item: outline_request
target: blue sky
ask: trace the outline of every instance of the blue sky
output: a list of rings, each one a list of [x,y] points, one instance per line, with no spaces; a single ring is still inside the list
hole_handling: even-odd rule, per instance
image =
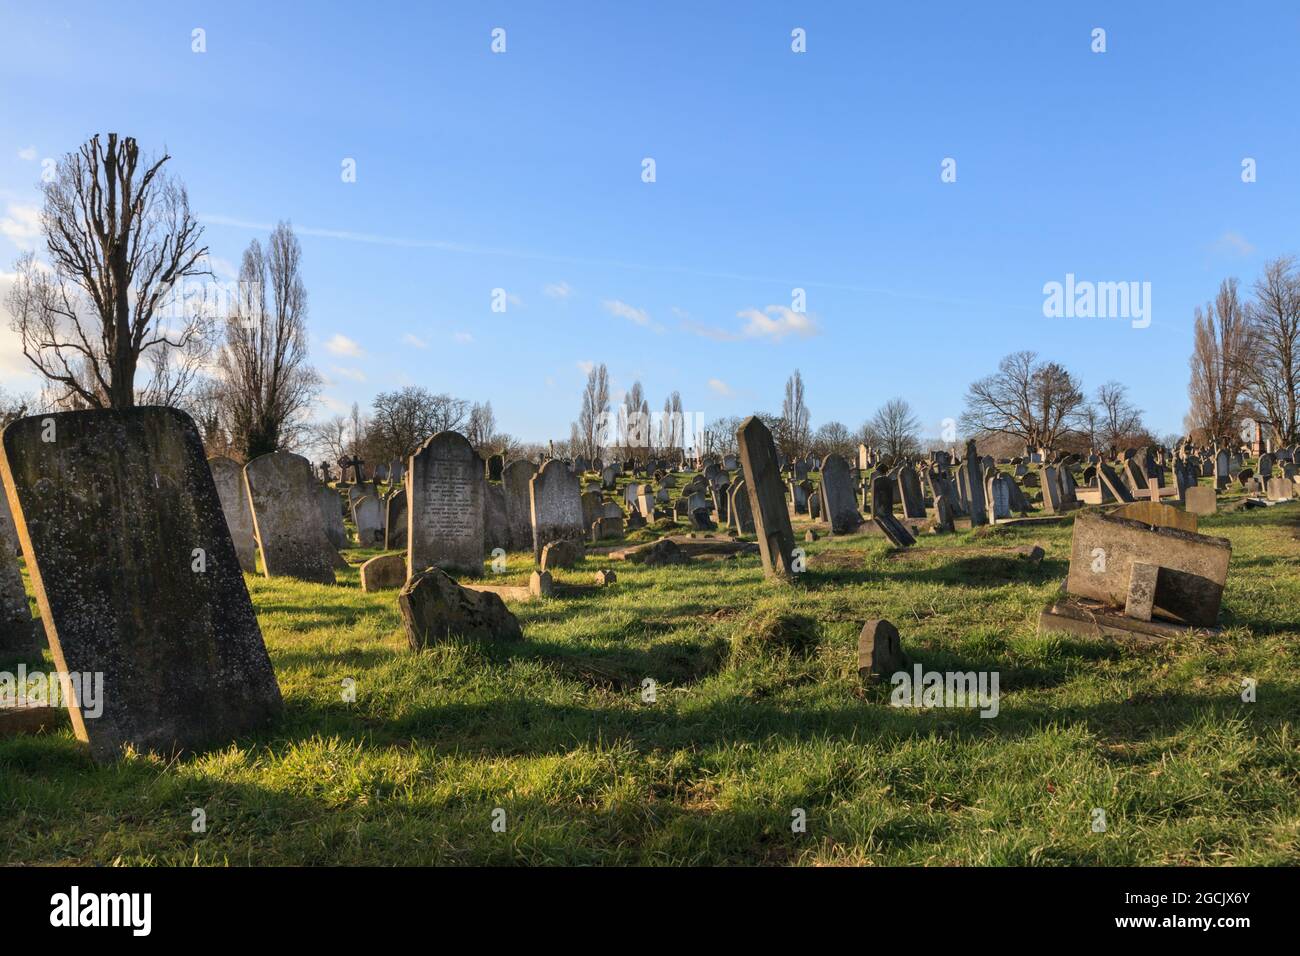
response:
[[[964,388],[1012,350],[1030,349],[1068,364],[1090,389],[1111,378],[1125,382],[1156,432],[1179,431],[1185,409],[1193,310],[1230,274],[1250,282],[1268,257],[1300,251],[1299,6],[1293,3],[860,4],[810,3],[105,4],[0,2],[0,273],[31,244],[41,158],[62,155],[96,131],[118,131],[171,154],[220,267],[233,269],[249,240],[285,218],[300,232],[311,308],[312,360],[327,378],[322,415],[408,382],[493,404],[500,427],[523,439],[567,438],[589,362],[607,362],[616,391],[640,379],[655,411],[672,389],[703,419],[777,408],[790,370],[803,371],[814,425],[833,418],[854,427],[895,394],[910,400],[931,435],[961,411]],[[1150,327],[1120,319],[1044,318],[1043,286],[1070,273],[1082,280],[1151,282]],[[8,331],[0,332],[0,377],[10,390],[32,389]],[[793,288],[806,289],[807,313],[790,313]],[[490,311],[494,288],[510,294],[505,314]],[[791,52],[792,29],[806,29],[807,53]],[[506,53],[491,53],[491,30],[506,30]],[[957,182],[940,182],[943,159],[956,159]],[[191,52],[193,28],[206,30],[207,53]],[[1093,28],[1106,29],[1106,53],[1091,52]],[[1241,182],[1244,157],[1257,161],[1257,182]],[[344,159],[356,159],[356,183],[341,181]],[[643,158],[655,159],[656,182],[642,182]]]

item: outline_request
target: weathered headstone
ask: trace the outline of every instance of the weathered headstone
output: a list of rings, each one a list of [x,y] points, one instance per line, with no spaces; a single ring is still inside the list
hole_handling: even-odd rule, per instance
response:
[[[733,525],[738,533],[744,535],[755,534],[755,527],[752,511],[745,481],[737,478],[730,487],[730,515],[733,520]]]
[[[389,550],[397,550],[406,548],[408,531],[407,496],[405,488],[398,488],[384,499],[385,517],[385,532],[384,549]]]
[[[439,568],[430,568],[411,577],[398,594],[398,605],[411,649],[418,651],[430,644],[457,638],[487,641],[516,641],[524,638],[517,620],[497,594],[462,587]],[[481,467],[477,477],[483,478]]]
[[[737,430],[737,439],[749,509],[755,527],[765,574],[774,577],[786,577],[792,573],[792,552],[795,545],[775,448],[770,432],[758,418],[751,416]]]
[[[3,430],[0,469],[7,494],[20,513],[19,529],[55,665],[62,674],[96,675],[98,716],[83,711],[84,696],[69,699],[69,713],[77,738],[87,741],[96,760],[113,760],[125,746],[166,754],[204,749],[268,724],[282,711],[281,697],[197,429],[189,416],[173,408],[138,407],[119,411],[78,411],[19,419]],[[302,459],[303,477],[312,482],[310,465]]]
[[[352,505],[352,517],[358,533],[358,543],[361,548],[383,547],[384,531],[383,505],[377,495],[365,495],[355,500]]]
[[[485,474],[483,462],[465,437],[453,431],[442,431],[425,441],[409,460],[407,478],[407,548],[408,578],[432,566],[477,575],[483,571],[485,531]]]
[[[348,547],[348,539],[342,512],[342,498],[336,491],[325,485],[317,485],[315,491],[327,540],[335,550]],[[244,497],[247,497],[246,484],[243,489]]]
[[[857,507],[856,496],[849,466],[842,456],[833,453],[826,456],[821,465],[821,496],[826,518],[833,535],[849,534],[858,529],[862,522],[862,517]]]
[[[404,555],[396,553],[381,555],[371,558],[360,566],[360,583],[362,592],[374,592],[382,590],[402,587],[406,580],[406,561]]]
[[[926,511],[924,498],[919,479],[915,469],[911,464],[905,464],[899,471],[897,480],[899,496],[902,505],[905,518],[912,519],[926,519]]]
[[[972,528],[988,523],[985,502],[985,493],[982,462],[977,453],[974,439],[967,441],[964,463],[966,467],[967,488],[963,490],[969,495],[967,506],[971,519]]]
[[[511,550],[520,550],[532,547],[531,509],[529,486],[538,468],[527,459],[517,459],[506,464],[502,473],[502,486],[505,497],[506,518],[510,542],[507,547]]]
[[[552,460],[545,463],[529,483],[529,494],[534,560],[540,561],[543,548],[552,541],[584,538],[588,530],[584,526],[578,479],[560,462]]]
[[[484,530],[484,543],[485,551],[491,553],[497,549],[510,550],[510,534],[504,486],[497,482],[488,482],[485,487]]]
[[[317,583],[334,584],[335,580],[333,569],[337,553],[328,541],[309,464],[305,458],[288,452],[278,451],[252,459],[244,468],[245,483],[254,518],[254,529],[262,561],[263,573],[267,576],[286,576]]]
[[[872,520],[889,539],[894,544],[899,547],[907,547],[915,544],[915,539],[911,532],[893,515],[893,491],[895,483],[886,474],[878,474],[873,478],[871,486],[871,506]]]
[[[243,468],[236,462],[226,457],[214,457],[208,461],[221,503],[222,508],[241,567],[246,573],[256,573],[256,544],[252,514],[243,477]]]
[[[1071,594],[1096,600],[1120,609],[1126,605],[1133,562],[1142,562],[1160,567],[1154,601],[1154,612],[1181,623],[1199,626],[1212,626],[1216,623],[1231,554],[1231,545],[1228,540],[1166,528],[1154,528],[1136,521],[1107,515],[1085,514],[1075,518],[1067,591]]]

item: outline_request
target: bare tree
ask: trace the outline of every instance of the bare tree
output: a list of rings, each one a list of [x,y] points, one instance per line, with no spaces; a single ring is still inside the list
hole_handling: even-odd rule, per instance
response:
[[[847,427],[836,420],[822,424],[812,436],[812,452],[819,460],[830,454],[837,454],[849,461],[855,461],[857,443]]]
[[[605,364],[601,363],[589,371],[576,428],[576,434],[579,444],[574,452],[590,459],[598,458],[608,439],[609,391],[608,373]]]
[[[226,322],[225,344],[217,359],[222,381],[222,403],[234,444],[246,461],[278,449],[298,436],[305,414],[319,389],[319,375],[307,364],[306,291],[300,275],[301,248],[289,225],[281,221],[271,234],[265,255],[259,241],[253,240],[244,252],[240,274],[240,295]]]
[[[409,458],[426,439],[441,431],[462,431],[468,422],[469,403],[446,394],[433,394],[419,386],[406,386],[399,390],[377,395],[372,404],[372,414],[367,432],[366,451],[377,461]]]
[[[211,339],[212,320],[203,308],[166,316],[176,284],[189,277],[211,274],[204,264],[208,248],[200,244],[202,229],[190,212],[186,190],[162,169],[170,157],[142,161],[136,140],[110,133],[103,144],[98,134],[59,162],[54,179],[42,185],[44,200],[41,221],[50,266],[44,268],[31,253],[19,258],[8,304],[24,356],[47,381],[57,386],[56,403],[98,408],[128,408],[138,403],[174,401],[193,380],[192,370],[202,363]],[[154,378],[138,394],[135,382],[140,361],[148,354]]]
[[[776,434],[777,444],[788,458],[792,459],[801,456],[807,452],[810,441],[809,411],[805,402],[804,387],[800,371],[796,369],[787,381],[782,410],[780,431]]]
[[[480,455],[485,458],[498,450],[495,444],[496,432],[496,421],[490,402],[482,404],[474,403],[470,410],[466,426],[466,438]]]
[[[311,425],[310,431],[313,447],[316,451],[324,456],[324,460],[332,464],[347,456],[350,450],[349,436],[350,424],[348,417],[335,415]]]
[[[1198,307],[1195,311],[1193,354],[1190,359],[1189,410],[1186,421],[1187,431],[1203,442],[1230,442],[1235,440],[1241,416],[1241,402],[1248,365],[1246,351],[1249,341],[1249,333],[1235,277],[1222,281],[1214,302],[1208,303],[1203,311]]]
[[[1143,443],[1148,437],[1142,419],[1142,412],[1128,400],[1126,386],[1111,380],[1098,388],[1094,408],[1087,410],[1083,417],[1088,426],[1093,442],[1113,456],[1123,447]]]
[[[875,437],[875,445],[885,456],[898,457],[916,454],[919,450],[919,440],[920,422],[913,412],[909,404],[902,398],[893,398],[878,409],[870,423],[871,432]]]
[[[680,392],[674,391],[665,399],[662,418],[660,422],[658,443],[660,454],[671,454],[682,449],[685,432],[685,423]]]
[[[1245,308],[1247,342],[1240,365],[1253,417],[1271,427],[1274,439],[1284,445],[1300,441],[1300,272],[1293,257],[1281,257],[1266,264],[1263,273],[1254,285],[1254,298]]]
[[[641,384],[638,380],[631,387],[625,395],[618,414],[618,425],[619,443],[628,457],[632,457],[638,450],[645,451],[649,446],[651,441],[649,408]]]
[[[1062,365],[1052,362],[1040,362],[1033,351],[1020,351],[1007,356],[1000,362],[998,372],[977,381],[969,387],[966,398],[967,407],[960,421],[964,430],[975,437],[1001,435],[1017,439],[1029,448],[1054,448],[1076,427],[1086,403],[1080,384]]]

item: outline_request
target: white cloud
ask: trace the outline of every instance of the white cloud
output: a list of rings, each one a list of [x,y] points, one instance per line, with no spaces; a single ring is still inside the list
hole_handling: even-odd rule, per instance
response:
[[[338,375],[356,382],[366,382],[366,375],[359,369],[348,367],[332,366],[331,371]]]
[[[38,155],[35,145],[19,149],[17,154],[18,158],[24,161],[35,161]]]
[[[1239,233],[1231,230],[1224,233],[1217,241],[1215,245],[1216,250],[1226,255],[1245,257],[1255,252],[1255,246]]]
[[[402,338],[403,343],[419,349],[428,349],[428,341],[417,336],[411,333],[406,333]]]
[[[707,383],[709,388],[718,395],[725,396],[730,396],[732,392],[731,388],[723,381],[717,378],[710,378]]]
[[[698,335],[718,341],[738,341],[750,339],[765,339],[772,342],[779,342],[791,335],[807,338],[817,335],[820,331],[814,318],[810,313],[796,312],[785,305],[769,305],[761,310],[752,307],[738,312],[737,317],[746,320],[743,328],[737,331],[722,328],[702,326],[694,323],[686,323],[684,327]]]
[[[15,246],[24,251],[35,248],[40,235],[40,208],[33,204],[7,203],[6,215],[0,219],[0,233],[12,242]]]
[[[342,334],[335,334],[326,344],[326,349],[331,353],[339,356],[357,358],[364,354],[358,343]]]
[[[605,310],[613,315],[627,319],[639,325],[648,326],[651,320],[648,314],[645,310],[632,306],[620,300],[604,300],[602,304]]]
[[[769,305],[762,311],[752,308],[739,312],[738,317],[746,319],[747,323],[743,333],[747,338],[764,338],[774,341],[780,341],[790,334],[796,334],[805,338],[816,334],[817,330],[816,325],[809,314],[804,312],[796,312],[784,305]]]
[[[594,361],[583,360],[576,363],[578,368],[585,374],[589,374],[594,369],[595,365]]]
[[[568,299],[572,293],[572,289],[566,281],[548,284],[543,289],[543,294],[554,299]]]

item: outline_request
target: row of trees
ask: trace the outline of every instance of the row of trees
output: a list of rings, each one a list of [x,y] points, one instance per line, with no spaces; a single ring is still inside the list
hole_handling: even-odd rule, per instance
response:
[[[1300,268],[1293,257],[1281,257],[1268,262],[1252,287],[1253,296],[1243,301],[1236,277],[1222,281],[1214,300],[1196,309],[1189,387],[1190,408],[1184,425],[1196,441],[1236,443],[1248,419],[1262,425],[1265,436],[1282,446],[1300,441]]]
[[[685,451],[686,423],[680,392],[674,391],[665,398],[662,412],[657,421],[651,415],[649,402],[639,381],[633,383],[615,409],[611,409],[611,399],[608,370],[604,362],[590,368],[582,396],[578,418],[571,425],[569,441],[565,447],[566,453],[591,459],[601,457],[605,448],[613,448],[628,456],[650,452],[670,456]]]
[[[332,464],[344,458],[360,457],[363,461],[377,463],[408,459],[428,437],[448,429],[462,433],[484,459],[497,452],[512,458],[525,450],[513,437],[498,430],[491,403],[472,403],[444,393],[433,394],[423,387],[407,386],[398,390],[380,393],[374,398],[368,414],[355,402],[349,416],[334,416],[316,424],[310,429],[310,446]]]

